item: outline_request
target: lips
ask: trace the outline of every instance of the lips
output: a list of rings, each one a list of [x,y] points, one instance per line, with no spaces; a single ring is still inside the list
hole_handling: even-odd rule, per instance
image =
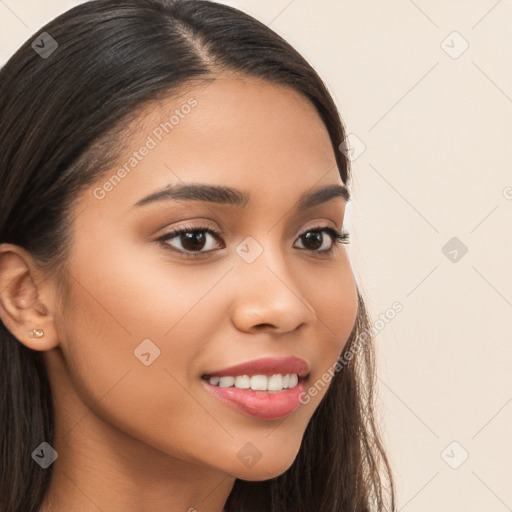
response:
[[[309,365],[302,359],[295,357],[277,358],[267,357],[225,368],[211,371],[201,377],[202,382],[207,392],[229,407],[245,415],[261,420],[274,420],[284,418],[291,414],[298,409],[301,403],[300,398],[306,391],[306,382],[309,375]],[[286,374],[286,383],[281,390],[266,390],[254,389],[253,379],[266,381],[266,376],[280,379]],[[229,379],[231,385],[234,377],[238,379],[241,375],[246,380],[251,377],[250,389],[246,384],[243,388],[219,386],[211,383]]]
[[[306,380],[302,377],[295,387],[277,392],[239,389],[232,387],[225,388],[211,385],[205,380],[201,380],[205,389],[209,394],[217,399],[223,404],[243,415],[260,420],[275,420],[284,418],[295,412],[301,406],[301,398],[306,392]]]
[[[296,374],[300,377],[304,377],[308,375],[310,370],[307,362],[302,359],[295,357],[278,358],[270,357],[266,357],[239,364],[231,367],[209,371],[203,378],[217,376],[219,377],[245,375],[251,376],[256,375],[266,375],[270,376],[276,374],[286,375],[287,374]]]

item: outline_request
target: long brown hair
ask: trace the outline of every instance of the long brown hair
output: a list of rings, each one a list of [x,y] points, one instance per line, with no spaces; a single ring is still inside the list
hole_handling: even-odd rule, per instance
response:
[[[9,242],[25,248],[46,268],[54,272],[65,258],[71,241],[68,229],[73,199],[102,174],[119,151],[118,130],[145,102],[180,91],[185,85],[210,81],[217,71],[242,73],[294,88],[315,106],[329,133],[341,178],[348,187],[350,179],[349,163],[338,147],[346,138],[340,115],[322,80],[307,61],[281,37],[259,21],[234,8],[204,0],[97,0],[78,5],[44,26],[11,57],[0,72],[0,243]],[[259,482],[237,480],[225,506],[231,512],[362,512],[395,510],[393,479],[374,417],[374,353],[370,322],[361,294],[358,289],[358,312],[354,328],[341,356],[353,350],[360,334],[366,332],[365,343],[354,352],[352,360],[334,373],[328,390],[307,426],[298,455],[290,468],[279,477]],[[25,347],[0,321],[0,447],[1,457],[0,510],[4,512],[37,512],[49,487],[53,466],[43,470],[31,459],[31,452],[43,441],[53,444],[54,434],[52,395],[41,353]],[[58,42],[51,55],[40,56],[30,44],[43,31]]]

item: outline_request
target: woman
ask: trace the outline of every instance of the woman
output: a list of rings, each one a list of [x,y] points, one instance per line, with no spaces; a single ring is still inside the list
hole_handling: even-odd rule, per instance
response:
[[[262,23],[233,8],[202,0],[106,0],[84,3],[47,24],[11,58],[0,72],[0,191],[0,261],[2,476],[0,509],[11,512],[112,511],[347,511],[394,510],[393,480],[373,417],[373,354],[370,323],[343,245],[349,237],[342,229],[350,179],[348,163],[339,146],[346,139],[338,111],[319,76],[292,47]]]

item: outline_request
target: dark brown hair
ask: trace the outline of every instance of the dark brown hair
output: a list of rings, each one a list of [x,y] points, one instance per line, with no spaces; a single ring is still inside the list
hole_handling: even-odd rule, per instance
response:
[[[205,0],[99,0],[81,4],[47,24],[15,53],[0,71],[0,243],[9,242],[27,249],[43,267],[57,273],[71,244],[70,223],[73,201],[79,193],[99,178],[119,151],[121,127],[147,102],[183,91],[188,85],[211,82],[219,72],[233,72],[292,87],[313,104],[328,130],[341,178],[348,187],[350,178],[349,164],[338,146],[346,138],[341,118],[327,88],[309,63],[288,43],[262,23],[237,9]],[[341,356],[352,350],[360,333],[367,332],[366,342],[355,352],[352,360],[333,376],[330,387],[307,426],[298,455],[289,469],[278,477],[260,482],[236,481],[225,507],[231,512],[362,512],[395,510],[393,479],[374,417],[374,352],[369,317],[358,289],[358,312],[353,330]],[[0,511],[5,512],[37,512],[49,487],[53,466],[43,470],[31,459],[31,452],[43,441],[53,444],[54,430],[52,396],[48,376],[40,352],[31,350],[17,340],[0,321],[0,448],[1,454]],[[30,44],[43,31],[51,35],[59,45],[48,58],[41,57]]]

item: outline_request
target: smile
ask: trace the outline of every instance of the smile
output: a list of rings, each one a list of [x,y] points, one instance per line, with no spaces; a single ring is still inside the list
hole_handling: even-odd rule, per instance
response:
[[[287,375],[278,374],[274,374],[270,376],[264,375],[255,375],[251,376],[247,375],[231,376],[217,376],[205,377],[211,385],[226,388],[234,387],[238,389],[250,389],[256,391],[281,391],[285,389],[290,389],[296,387],[299,379],[297,373],[285,374]]]

